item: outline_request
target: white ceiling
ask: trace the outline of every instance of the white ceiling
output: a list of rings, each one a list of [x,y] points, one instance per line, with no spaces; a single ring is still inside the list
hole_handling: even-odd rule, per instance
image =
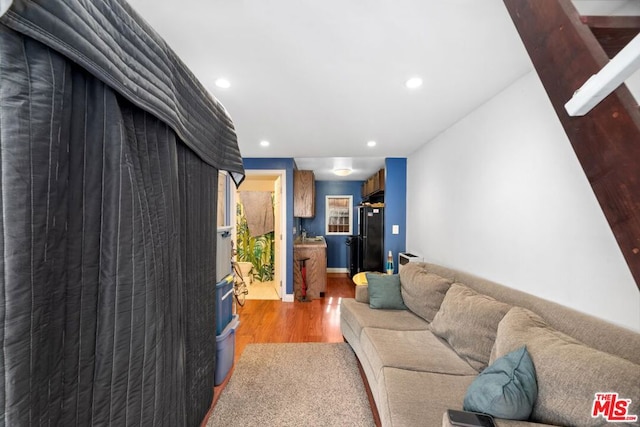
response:
[[[386,157],[405,157],[531,70],[532,66],[507,12],[502,0],[182,0],[178,1],[128,0],[131,4],[169,44],[207,88],[226,108],[234,121],[242,157],[294,157],[299,169],[313,169],[317,179],[337,179],[330,172],[336,161],[351,162],[355,172],[346,179],[363,180],[382,167]],[[409,91],[403,84],[411,76],[421,76],[425,83],[419,90]],[[213,84],[218,77],[225,77],[232,83],[229,89],[219,89]],[[259,146],[261,139],[271,142],[267,148]],[[378,144],[371,149],[365,144],[374,139]]]

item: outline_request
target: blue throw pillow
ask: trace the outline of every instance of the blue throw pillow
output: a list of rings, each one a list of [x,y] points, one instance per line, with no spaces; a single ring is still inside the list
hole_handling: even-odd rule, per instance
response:
[[[520,420],[525,420],[529,418],[537,397],[537,385],[535,369],[529,354],[524,346],[501,357],[479,374],[469,387],[466,393],[463,406],[465,411],[481,412],[500,418]]]
[[[366,273],[368,287],[370,307],[376,309],[394,309],[398,310],[407,308],[404,303],[402,298],[401,291],[400,280],[398,275],[389,275],[370,273]]]

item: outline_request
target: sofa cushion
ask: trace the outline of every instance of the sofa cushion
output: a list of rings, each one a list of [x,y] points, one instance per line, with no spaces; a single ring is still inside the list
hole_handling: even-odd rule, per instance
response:
[[[596,426],[605,424],[606,420],[600,415],[595,418],[591,417],[596,393],[618,393],[619,399],[632,399],[626,410],[629,415],[640,415],[640,366],[619,357],[594,349],[583,344],[567,335],[552,328],[538,315],[524,308],[514,307],[505,316],[499,326],[492,358],[497,358],[525,344],[536,368],[538,388],[538,397],[531,416],[532,420],[554,424],[565,425]]]
[[[498,324],[511,306],[495,300],[488,296],[479,294],[463,285],[458,283],[452,284],[430,326],[432,332],[447,341],[457,353],[479,372],[487,367],[496,335]]]
[[[430,427],[441,425],[443,412],[449,409],[462,409],[462,401],[466,390],[473,380],[474,376],[451,375],[428,372],[420,372],[388,367],[384,367],[378,381],[379,397],[376,401],[382,426],[426,426]]]
[[[360,337],[361,332],[364,327],[371,327],[398,330],[425,330],[429,327],[428,323],[408,310],[372,310],[367,303],[358,302],[350,298],[343,298],[340,306],[341,318],[343,322],[347,323],[352,330],[355,336]]]
[[[366,285],[357,285],[355,288],[355,300],[359,302],[365,303],[369,304],[369,300],[368,285],[364,284]]]
[[[496,417],[510,419],[525,420],[529,418],[537,395],[536,375],[534,366],[525,346],[523,346],[497,359],[480,374],[469,387],[464,399],[463,408],[468,411],[485,413]]]
[[[367,358],[374,374],[377,378],[383,367],[393,367],[418,371],[445,373],[453,375],[476,375],[475,370],[471,367],[454,352],[447,343],[434,335],[429,330],[413,331],[402,331],[374,328],[364,328],[360,340],[362,351]]]
[[[399,275],[388,275],[372,273],[366,273],[369,295],[369,304],[371,308],[378,309],[407,310],[401,294],[400,283]]]
[[[416,263],[408,263],[401,269],[399,274],[400,278],[402,295],[405,305],[412,311],[429,322],[431,322],[439,309],[447,291],[452,283],[451,279],[444,278],[436,274],[428,273],[423,266]]]

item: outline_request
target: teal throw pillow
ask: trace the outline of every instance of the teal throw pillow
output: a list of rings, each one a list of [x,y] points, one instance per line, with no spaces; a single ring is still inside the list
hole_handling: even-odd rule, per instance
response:
[[[404,303],[402,298],[400,280],[398,275],[390,275],[370,273],[366,273],[368,288],[370,307],[376,309],[393,309],[398,310],[407,308]]]
[[[526,347],[522,347],[498,359],[491,365],[481,372],[468,388],[465,396],[463,406],[465,411],[482,412],[500,418],[520,420],[525,420],[529,418],[537,397],[537,385],[535,368]]]

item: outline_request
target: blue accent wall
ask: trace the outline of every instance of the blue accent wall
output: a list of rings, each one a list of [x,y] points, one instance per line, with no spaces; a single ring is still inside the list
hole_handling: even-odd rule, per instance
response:
[[[406,220],[407,162],[406,158],[387,158],[385,161],[385,200],[384,237],[385,255],[391,250],[393,255],[394,263],[394,271],[396,274],[398,270],[397,261],[398,253],[406,250]],[[399,234],[396,235],[392,234],[392,225],[399,225]]]
[[[294,237],[293,230],[294,226],[293,207],[293,172],[295,163],[293,158],[243,158],[243,165],[245,170],[286,170],[286,229],[282,232],[287,233],[288,243],[286,257],[287,261],[286,270],[286,290],[287,294],[293,294],[293,243]]]
[[[361,191],[362,181],[316,181],[316,214],[314,218],[307,218],[301,219],[293,217],[293,174],[295,163],[293,158],[244,158],[243,162],[245,170],[286,170],[286,201],[287,205],[286,218],[286,231],[289,244],[287,248],[287,273],[286,293],[293,294],[293,241],[295,237],[293,230],[294,226],[299,234],[302,227],[311,235],[325,235],[325,195],[352,195],[354,205],[353,234],[357,234],[357,211],[355,207],[361,203]],[[390,249],[393,253],[395,273],[397,271],[397,253],[406,250],[406,187],[407,163],[406,158],[386,158],[385,163],[385,229],[384,233],[385,255]],[[327,243],[327,268],[347,268],[347,257],[346,236],[325,236]],[[392,225],[399,225],[399,235],[392,235]]]
[[[327,268],[348,268],[347,256],[346,235],[330,236],[326,236],[325,231],[326,205],[325,196],[330,195],[349,195],[353,196],[353,211],[352,234],[357,234],[357,211],[355,207],[361,202],[361,188],[364,181],[316,181],[315,186],[316,195],[315,204],[315,218],[301,218],[301,227],[305,229],[310,236],[324,236],[327,243]]]

